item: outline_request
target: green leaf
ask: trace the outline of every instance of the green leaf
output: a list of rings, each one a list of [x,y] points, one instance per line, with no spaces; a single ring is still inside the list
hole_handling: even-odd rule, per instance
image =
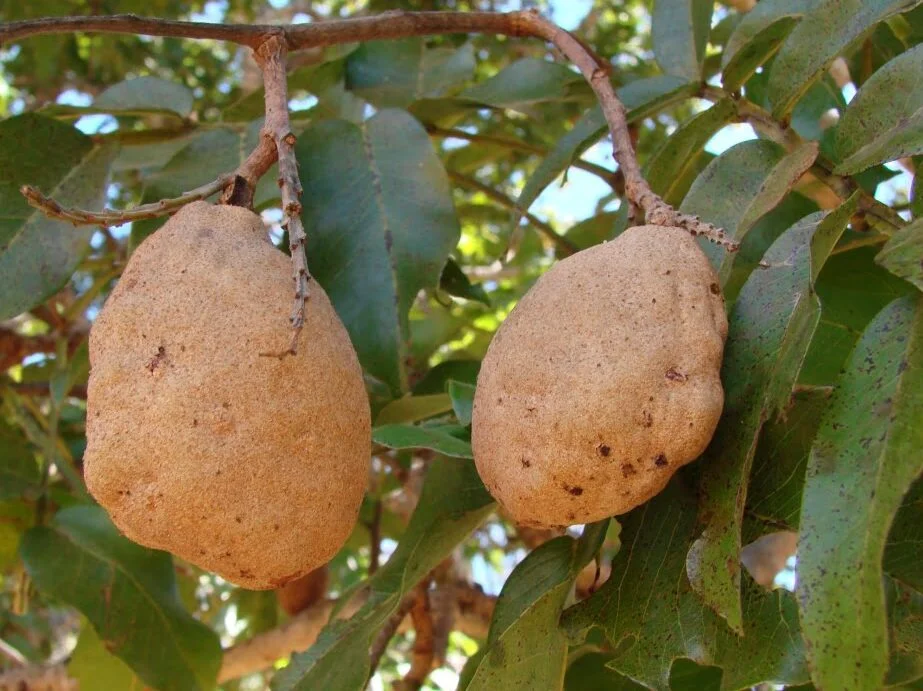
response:
[[[765,63],[774,53],[805,13],[813,8],[821,0],[775,0],[759,3],[746,13],[737,25],[729,39],[722,57],[722,81],[724,88],[732,91],[738,89],[746,82],[759,66]]]
[[[372,438],[374,442],[393,449],[423,448],[430,449],[446,456],[465,459],[473,459],[470,443],[454,436],[442,430],[437,426],[431,427],[423,427],[406,424],[388,424],[373,428]]]
[[[491,691],[495,689],[531,691],[535,689],[560,688],[564,678],[567,653],[567,637],[558,625],[562,610],[577,575],[596,553],[604,540],[609,519],[587,526],[579,541],[566,535],[548,541],[533,551],[511,573],[499,596],[484,650],[468,684],[459,689]]]
[[[902,684],[923,680],[923,625],[923,594],[893,579],[886,577],[883,581],[885,591],[889,642],[889,664],[885,682],[889,688]]]
[[[451,398],[454,411],[459,422],[463,425],[469,425],[471,424],[475,386],[464,382],[450,380],[447,385],[449,395]]]
[[[169,112],[184,118],[192,112],[194,96],[192,92],[182,84],[151,76],[142,76],[123,81],[107,88],[94,100],[93,107],[96,111],[116,114],[146,112]]]
[[[669,690],[671,662],[686,657],[701,665],[713,665],[723,668],[721,689],[730,690],[748,688],[762,682],[793,684],[808,680],[795,603],[790,594],[783,591],[768,593],[747,579],[744,589],[744,637],[739,637],[693,593],[685,574],[685,554],[696,534],[696,496],[685,484],[683,470],[661,493],[645,504],[620,518],[622,548],[613,560],[610,578],[593,596],[564,612],[562,625],[577,640],[593,625],[601,628],[617,653],[608,666],[652,689]]]
[[[533,58],[524,58],[514,62],[489,79],[465,90],[458,97],[466,101],[487,105],[496,108],[506,108],[523,112],[528,114],[535,105],[551,101],[561,101],[569,98],[573,87],[578,84],[583,86],[584,80],[579,73],[562,64]]]
[[[217,636],[208,627],[192,618],[179,601],[172,561],[168,554],[144,548],[122,537],[101,507],[82,505],[60,510],[48,526],[37,526],[29,530],[22,539],[21,556],[29,575],[40,590],[76,608],[86,616],[97,631],[107,649],[125,661],[146,684],[162,690],[213,689],[221,661],[221,649]]]
[[[777,54],[769,76],[768,91],[774,117],[784,119],[789,115],[797,102],[817,79],[821,77],[839,54],[872,31],[877,23],[913,8],[923,0],[820,0],[790,33]]]
[[[655,0],[653,9],[651,32],[655,56],[658,64],[665,73],[682,77],[692,83],[701,80],[712,12],[714,4],[712,0]]]
[[[798,573],[800,617],[809,646],[813,680],[821,688],[879,689],[888,667],[887,628],[882,587],[882,560],[889,528],[904,495],[923,469],[923,427],[918,423],[923,417],[923,296],[898,299],[885,308],[868,326],[840,379],[822,419],[808,463],[802,508]]]
[[[611,653],[589,652],[581,655],[568,665],[564,681],[564,691],[643,691],[647,688],[637,683],[607,667],[607,663],[614,657]]]
[[[304,186],[302,215],[310,248],[309,265],[315,278],[324,287],[345,325],[365,369],[397,391],[407,389],[405,361],[409,336],[408,312],[420,289],[435,286],[451,249],[456,245],[460,234],[447,177],[424,128],[405,111],[387,109],[360,125],[340,120],[325,120],[305,130],[295,147]]]
[[[94,229],[89,226],[74,227],[70,223],[49,219],[40,211],[31,207],[18,191],[23,184],[34,185],[63,205],[85,208],[101,208],[105,195],[105,184],[114,150],[107,147],[94,147],[91,139],[68,125],[36,114],[24,114],[0,122],[0,320],[10,318],[42,302],[65,284],[87,251]]]
[[[920,558],[920,551],[923,544],[923,478],[919,478],[912,486],[905,496],[902,504],[892,524],[886,545],[883,568],[887,574],[923,593],[923,562]]]
[[[395,552],[367,583],[368,599],[352,618],[326,625],[314,646],[304,653],[294,655],[288,667],[277,673],[272,682],[273,691],[312,691],[316,689],[359,690],[364,689],[369,671],[369,647],[382,625],[397,609],[402,599],[422,577],[439,564],[495,508],[492,500],[480,480],[473,463],[442,459],[430,466],[417,507]]]
[[[607,123],[600,107],[596,106],[587,111],[574,125],[570,131],[559,140],[528,180],[517,201],[518,206],[524,210],[528,209],[545,188],[549,185],[589,148],[607,132]],[[627,116],[629,122],[636,122],[678,101],[684,100],[696,93],[697,85],[679,77],[665,75],[651,78],[636,80],[619,89],[617,93],[629,112]]]
[[[145,685],[126,663],[108,651],[93,627],[86,622],[81,628],[78,640],[67,667],[68,675],[77,680],[81,691],[111,691],[115,689],[122,691],[144,691]]]
[[[421,98],[445,96],[461,86],[472,77],[475,67],[474,50],[472,44],[466,43],[457,49],[447,48],[427,48],[425,39],[411,38],[397,41],[372,41],[364,43],[346,59],[346,87],[379,108],[404,107]]]
[[[760,218],[775,207],[781,201],[817,157],[817,144],[809,141],[787,154],[781,146],[768,140],[750,140],[733,146],[711,162],[693,184],[680,208],[685,213],[695,214],[725,230],[732,237],[740,242]],[[702,241],[701,246],[718,271],[722,284],[727,281],[731,273],[735,257],[719,246]]]
[[[782,416],[767,421],[761,433],[755,454],[747,494],[746,513],[769,525],[782,526],[797,530],[799,524],[805,469],[821,416],[829,400],[830,390],[826,388],[812,388],[794,392],[790,406]]]
[[[895,275],[900,277],[914,284],[918,289],[923,290],[923,263],[921,259],[923,255],[923,217],[899,230],[888,241],[876,257],[875,261]]]
[[[18,497],[33,490],[37,489],[41,481],[41,476],[37,462],[27,440],[19,430],[0,419],[0,501]]]
[[[428,371],[414,386],[413,393],[418,396],[440,393],[444,391],[450,380],[454,380],[472,385],[475,385],[480,366],[480,361],[459,359],[445,361],[440,363]]]
[[[834,171],[839,174],[856,173],[873,165],[917,154],[923,153],[923,94],[918,87],[919,76],[923,71],[923,45],[918,45],[886,64],[864,83],[842,116],[836,131],[837,152],[841,161]]]
[[[722,99],[703,112],[682,124],[660,147],[648,160],[644,167],[644,176],[654,191],[671,204],[678,204],[683,200],[679,192],[683,186],[689,171],[696,169],[698,161],[704,155],[704,147],[714,134],[735,117],[736,107],[733,99]]]
[[[571,227],[565,234],[568,239],[573,242],[576,247],[583,249],[596,245],[602,242],[612,240],[627,228],[628,218],[628,205],[623,204],[617,211],[598,214],[582,221]]]
[[[700,508],[704,529],[686,556],[690,583],[705,603],[721,615],[736,632],[743,633],[743,614],[740,595],[741,579],[740,569],[741,529],[747,487],[755,450],[764,423],[775,411],[785,409],[820,315],[820,305],[812,287],[816,276],[857,205],[856,197],[830,214],[817,213],[807,217],[785,232],[770,248],[764,258],[770,267],[754,272],[743,287],[730,315],[728,340],[721,369],[725,390],[725,407],[714,438],[702,458],[701,490],[703,499]]]
[[[816,288],[822,304],[821,320],[798,383],[813,385],[832,385],[866,326],[883,307],[895,299],[917,291],[912,285],[895,276],[874,262],[877,247],[861,247],[854,250],[836,254],[829,259],[816,283]]]
[[[453,296],[479,302],[490,307],[490,301],[489,297],[481,284],[472,284],[457,262],[450,258],[443,269],[440,278],[440,288]]]
[[[440,393],[428,395],[405,396],[389,403],[381,410],[375,420],[375,426],[396,423],[413,423],[448,412],[452,410],[452,401],[448,394]]]

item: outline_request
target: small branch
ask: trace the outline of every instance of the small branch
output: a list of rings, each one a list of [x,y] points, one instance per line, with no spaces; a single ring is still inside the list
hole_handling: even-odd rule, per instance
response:
[[[404,677],[399,688],[403,691],[417,691],[422,687],[433,668],[434,654],[434,624],[432,616],[427,580],[415,587],[416,595],[410,614],[415,632],[415,636],[410,668]]]
[[[532,35],[539,36],[554,44],[563,54],[577,66],[596,94],[608,124],[613,142],[613,154],[624,176],[626,193],[630,201],[645,211],[647,223],[659,225],[682,227],[694,236],[701,235],[731,251],[737,251],[739,244],[729,238],[724,231],[693,216],[676,211],[653,192],[643,176],[635,154],[627,121],[625,108],[615,93],[609,74],[610,65],[592,52],[587,45],[571,34],[548,21],[536,12],[523,13]]]
[[[518,206],[515,201],[501,192],[475,179],[451,170],[447,170],[450,179],[460,185],[482,193],[493,201],[523,216],[536,230],[550,239],[561,252],[561,254],[567,256],[573,254],[579,250],[570,240],[556,232],[550,225],[529,212],[523,212]]]
[[[380,564],[381,538],[381,521],[383,508],[381,500],[378,499],[374,501],[373,515],[372,519],[368,526],[370,542],[370,561],[368,569],[368,575],[371,576],[377,571]]]
[[[413,607],[418,596],[415,588],[402,600],[397,610],[392,614],[379,631],[369,651],[370,662],[369,679],[373,676],[386,649],[389,642],[397,631],[399,626]]]
[[[294,303],[290,319],[293,331],[288,349],[272,355],[280,358],[296,354],[299,336],[303,327],[310,275],[308,271],[305,253],[306,236],[301,219],[301,196],[303,191],[299,177],[294,150],[296,138],[291,129],[288,106],[286,67],[287,46],[282,34],[270,36],[256,51],[256,57],[264,76],[266,118],[262,131],[262,142],[242,166],[247,170],[250,163],[256,169],[266,164],[267,169],[272,162],[270,157],[262,152],[271,146],[263,142],[271,142],[276,150],[279,167],[279,185],[281,189],[283,217],[282,227],[287,230],[293,267]]]
[[[465,140],[475,143],[486,143],[541,156],[545,156],[549,152],[546,148],[517,139],[481,134],[471,134],[463,130],[442,128],[432,125],[428,125],[427,130],[432,136]],[[620,171],[611,171],[603,166],[586,161],[582,159],[577,159],[571,163],[572,167],[580,169],[595,175],[611,186],[614,191],[619,194],[624,194],[624,179]]]
[[[66,221],[78,225],[93,225],[106,228],[121,225],[128,222],[155,218],[172,214],[183,206],[192,202],[204,199],[222,190],[234,181],[234,173],[228,173],[206,184],[172,199],[164,199],[154,203],[142,205],[126,210],[105,210],[98,213],[74,208],[63,207],[55,200],[42,194],[37,188],[26,184],[19,190],[31,206],[43,212],[46,216]]]

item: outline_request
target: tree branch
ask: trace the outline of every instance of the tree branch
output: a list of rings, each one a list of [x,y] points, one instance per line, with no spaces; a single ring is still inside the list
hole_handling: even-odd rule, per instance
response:
[[[183,206],[192,202],[204,199],[224,189],[234,181],[235,173],[227,173],[212,181],[172,199],[166,199],[124,210],[106,210],[95,212],[61,206],[57,201],[44,195],[35,186],[23,185],[19,190],[31,206],[43,212],[46,216],[66,221],[78,225],[93,225],[106,228],[121,225],[128,222],[155,218],[172,214]]]
[[[129,15],[105,17],[62,17],[14,22],[0,27],[0,43],[40,34],[80,31],[92,31],[227,40],[249,46],[259,52],[265,44],[281,44],[274,52],[280,56],[283,67],[285,52],[350,42],[377,40],[446,33],[488,33],[541,38],[551,43],[578,67],[598,97],[612,136],[615,157],[625,178],[627,195],[632,204],[644,210],[649,223],[686,228],[692,235],[702,235],[732,251],[739,246],[719,229],[692,216],[677,212],[652,191],[642,175],[632,144],[624,107],[618,99],[609,77],[610,64],[599,57],[582,41],[545,19],[535,10],[505,13],[479,12],[389,12],[381,15],[290,26],[233,25],[157,20]],[[296,273],[296,306],[303,302],[308,274]],[[285,143],[289,150],[295,139],[288,131],[276,142],[281,152]],[[303,308],[293,311],[292,320],[297,335]],[[283,181],[291,178],[280,168]]]
[[[434,645],[434,626],[428,589],[428,582],[424,581],[415,589],[417,596],[410,611],[410,615],[415,632],[415,636],[410,668],[404,677],[400,685],[401,691],[418,691],[423,685],[432,670],[435,652]]]
[[[288,107],[286,66],[287,46],[281,35],[273,35],[257,48],[256,56],[264,75],[265,101],[266,116],[261,134],[263,142],[271,142],[274,146],[279,166],[279,185],[281,189],[283,217],[282,227],[288,232],[293,271],[294,303],[290,319],[293,331],[288,349],[279,353],[267,354],[280,358],[297,352],[297,342],[303,327],[310,275],[308,271],[305,253],[306,236],[301,218],[301,196],[303,191],[299,177],[294,150],[296,138],[291,129]],[[271,156],[255,155],[270,146],[261,144],[241,167],[246,168],[251,159],[257,159],[253,167],[272,164]]]

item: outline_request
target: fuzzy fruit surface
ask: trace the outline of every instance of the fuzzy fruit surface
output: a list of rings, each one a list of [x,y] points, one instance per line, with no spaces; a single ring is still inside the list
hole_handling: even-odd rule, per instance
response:
[[[598,245],[556,263],[525,295],[497,331],[480,370],[473,409],[472,438],[476,468],[489,491],[517,522],[534,526],[563,526],[590,522],[629,511],[661,491],[678,468],[700,456],[712,438],[724,404],[720,370],[728,325],[717,275],[692,237],[682,229],[641,225],[625,231],[614,241]]]
[[[370,414],[359,362],[348,336],[323,290],[313,282],[297,354],[280,359],[259,354],[281,350],[292,337],[287,316],[293,289],[289,259],[269,243],[261,218],[246,209],[196,202],[185,207],[138,247],[91,330],[85,475],[88,488],[128,538],[148,547],[166,550],[246,588],[275,588],[324,564],[340,549],[355,525],[367,481],[370,452]]]

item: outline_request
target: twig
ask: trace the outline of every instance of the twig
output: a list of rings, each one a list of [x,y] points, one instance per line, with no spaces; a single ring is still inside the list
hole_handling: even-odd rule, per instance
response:
[[[46,216],[66,221],[78,225],[94,225],[106,228],[123,224],[128,222],[154,218],[171,214],[183,206],[192,202],[204,199],[224,189],[234,180],[234,173],[227,173],[212,181],[172,199],[164,199],[154,203],[142,205],[126,210],[107,210],[95,212],[61,206],[57,201],[44,195],[36,188],[29,185],[24,185],[19,189],[30,205],[42,211]]]
[[[480,192],[500,205],[519,213],[537,230],[551,240],[559,249],[562,255],[567,256],[575,253],[580,249],[567,238],[557,233],[550,225],[529,212],[523,212],[513,199],[499,191],[475,179],[451,170],[447,170],[449,178],[460,185]]]
[[[303,327],[310,275],[308,271],[305,253],[306,236],[301,219],[301,196],[303,191],[298,173],[294,149],[296,138],[291,130],[288,107],[286,68],[287,46],[282,36],[277,34],[270,37],[256,50],[256,57],[264,76],[265,102],[266,115],[261,134],[262,142],[271,142],[276,150],[279,167],[279,185],[281,189],[283,217],[282,227],[288,232],[293,271],[294,304],[290,318],[292,329],[291,341],[287,350],[269,355],[281,358],[296,354],[299,336]],[[244,168],[250,160],[256,158],[256,164],[263,165],[272,159],[255,154],[270,146],[261,144],[245,163]]]
[[[432,616],[427,580],[415,587],[416,595],[410,614],[415,632],[415,636],[410,668],[404,677],[399,687],[404,691],[418,691],[423,685],[432,670],[434,658],[434,624]]]
[[[515,150],[544,156],[549,152],[546,148],[517,139],[481,134],[472,134],[459,129],[443,128],[433,125],[428,125],[427,130],[432,136],[465,140],[475,143],[488,143]],[[611,171],[600,165],[580,159],[576,159],[570,164],[575,168],[583,170],[597,176],[612,187],[619,195],[624,193],[624,179],[620,171]]]
[[[373,676],[389,642],[397,631],[399,626],[412,608],[418,595],[415,588],[402,600],[398,608],[388,619],[378,633],[369,651],[370,662],[369,679]]]
[[[371,576],[376,572],[380,564],[381,536],[382,503],[380,499],[376,499],[373,504],[373,516],[368,526],[370,542],[370,561],[368,569],[368,575]]]
[[[284,67],[284,52],[350,42],[390,39],[444,33],[491,33],[512,36],[533,36],[548,41],[577,66],[598,97],[612,136],[615,157],[625,178],[627,195],[631,203],[643,209],[649,223],[683,227],[694,235],[702,235],[732,251],[739,246],[721,230],[692,216],[677,212],[653,192],[643,177],[632,145],[624,107],[616,95],[609,76],[610,65],[594,53],[584,42],[545,19],[535,10],[506,13],[478,12],[390,12],[383,15],[289,26],[233,25],[156,20],[129,15],[105,17],[57,17],[8,23],[0,28],[0,43],[40,34],[80,31],[93,31],[226,40],[249,46],[258,51],[270,43],[281,44],[275,53],[281,56]],[[306,291],[307,272],[303,275],[296,274],[296,296]],[[296,333],[304,309],[298,308],[292,315]],[[289,150],[294,139],[288,131],[276,144],[287,143]],[[279,166],[283,180],[289,176]],[[296,297],[296,306],[303,302],[303,297]],[[267,104],[270,97],[267,87]]]

